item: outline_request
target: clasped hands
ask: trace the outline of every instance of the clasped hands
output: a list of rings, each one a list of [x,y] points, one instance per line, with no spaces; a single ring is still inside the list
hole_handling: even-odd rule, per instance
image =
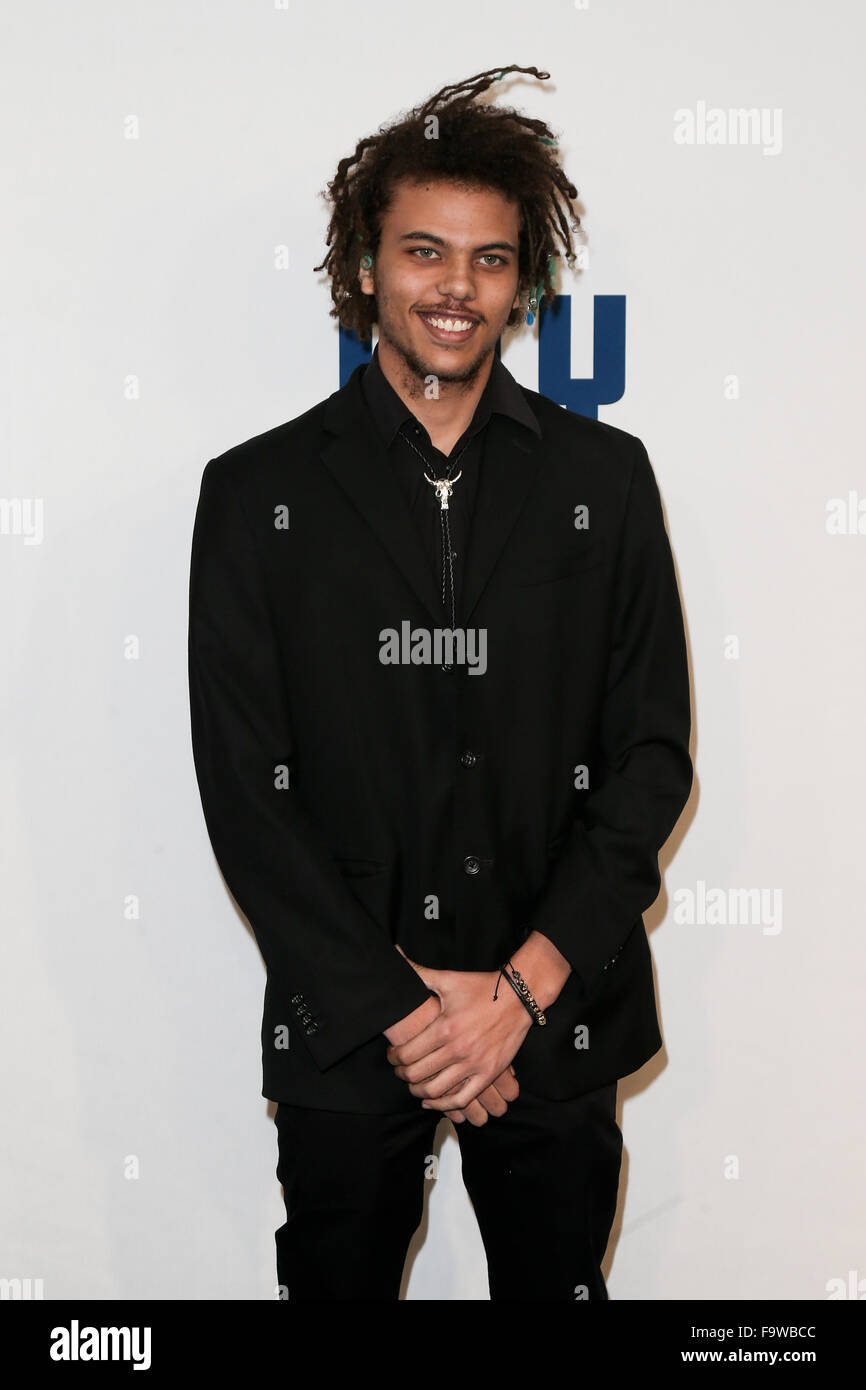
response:
[[[466,1119],[476,1126],[486,1123],[489,1115],[501,1116],[520,1092],[512,1061],[533,1022],[514,990],[503,979],[494,1001],[498,972],[469,972],[428,968],[412,961],[397,947],[435,996],[386,1032],[390,1042],[386,1056],[413,1095],[423,1097],[422,1107],[438,1110],[458,1124]]]

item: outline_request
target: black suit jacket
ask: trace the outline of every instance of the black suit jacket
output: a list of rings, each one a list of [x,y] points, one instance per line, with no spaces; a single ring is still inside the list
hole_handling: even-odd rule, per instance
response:
[[[419,963],[441,968],[494,971],[534,928],[550,938],[574,967],[543,1028],[533,1026],[513,1061],[519,1082],[541,1096],[566,1099],[608,1083],[643,1065],[661,1046],[648,943],[641,915],[659,894],[658,854],[686,803],[692,780],[689,685],[682,615],[658,490],[642,441],[521,387],[541,426],[541,438],[492,417],[474,510],[457,626],[485,631],[485,664],[386,664],[380,659],[384,632],[444,629],[448,622],[429,564],[362,397],[359,366],[345,386],[297,418],[210,459],[203,474],[192,544],[189,617],[189,680],[193,755],[208,832],[225,880],[256,935],[267,969],[262,1034],[263,1096],[303,1106],[382,1113],[417,1109],[420,1103],[387,1062],[384,1030],[429,998],[427,988],[393,943]]]

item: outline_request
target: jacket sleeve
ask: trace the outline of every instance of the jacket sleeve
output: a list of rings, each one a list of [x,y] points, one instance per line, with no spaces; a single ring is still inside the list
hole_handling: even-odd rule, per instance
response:
[[[635,454],[613,581],[614,606],[605,694],[594,763],[589,766],[589,790],[553,864],[545,890],[529,920],[527,929],[540,931],[557,946],[589,992],[660,890],[658,856],[688,799],[694,773],[689,753],[690,691],[683,618],[657,484],[643,443],[633,438]]]
[[[411,1012],[431,996],[422,980],[392,944],[386,924],[376,923],[348,889],[320,831],[298,803],[295,791],[281,784],[277,768],[294,764],[288,693],[277,646],[261,562],[248,521],[221,460],[214,459],[204,469],[192,538],[189,597],[188,666],[193,759],[209,838],[228,887],[250,923],[268,969],[306,1002],[313,1015],[299,1031],[317,1066],[322,1071]]]

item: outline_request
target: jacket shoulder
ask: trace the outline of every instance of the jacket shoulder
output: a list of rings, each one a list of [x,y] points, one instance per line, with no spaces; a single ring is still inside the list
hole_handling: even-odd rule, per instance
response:
[[[595,445],[604,452],[622,454],[633,460],[635,453],[639,453],[646,448],[639,437],[621,428],[585,415],[560,405],[547,396],[522,385],[521,389],[529,405],[535,413],[544,432],[549,430],[586,445]]]
[[[211,479],[218,477],[233,481],[243,476],[251,481],[254,476],[264,476],[273,467],[285,468],[294,459],[305,459],[315,447],[320,435],[328,398],[325,398],[294,418],[232,446],[209,460],[205,471]]]

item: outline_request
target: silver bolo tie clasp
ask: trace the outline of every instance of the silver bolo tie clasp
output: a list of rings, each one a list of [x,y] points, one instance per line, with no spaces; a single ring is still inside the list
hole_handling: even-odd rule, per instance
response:
[[[459,473],[452,479],[445,478],[439,479],[432,478],[425,473],[424,475],[426,479],[434,488],[436,495],[440,502],[441,511],[447,511],[449,508],[449,498],[453,489],[453,485],[462,475],[462,468]]]

